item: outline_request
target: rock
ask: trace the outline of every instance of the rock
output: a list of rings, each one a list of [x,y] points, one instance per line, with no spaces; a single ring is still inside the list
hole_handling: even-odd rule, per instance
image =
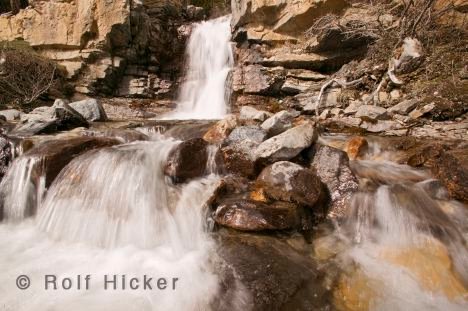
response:
[[[388,119],[389,115],[388,117],[387,111],[385,108],[371,105],[363,105],[359,106],[357,111],[355,115],[355,117],[361,118],[363,120],[381,120]]]
[[[341,218],[346,216],[348,212],[349,202],[354,193],[358,190],[359,185],[357,180],[350,168],[347,154],[341,150],[326,146],[316,144],[312,150],[310,156],[312,160],[311,163],[311,168],[314,169],[317,175],[326,186],[329,196],[329,206],[328,217],[335,218]]]
[[[5,121],[10,121],[19,120],[22,113],[19,111],[15,109],[6,109],[8,110],[4,110],[0,111],[0,116],[4,116],[5,117]]]
[[[237,125],[237,119],[235,115],[227,115],[224,119],[219,121],[214,125],[204,134],[203,139],[207,141],[208,143],[213,144],[219,144],[223,142],[231,132]]]
[[[466,203],[468,203],[468,148],[458,149],[448,151],[441,149],[439,155],[434,162],[434,164],[431,169],[437,178],[440,179],[447,189],[451,197]]]
[[[351,101],[349,105],[344,110],[344,114],[347,115],[351,115],[355,114],[358,110],[358,109],[361,104],[360,102],[356,101]]]
[[[259,145],[256,151],[256,160],[263,162],[270,163],[283,160],[288,160],[298,155],[303,150],[311,146],[318,138],[318,134],[312,122],[307,122],[307,123],[294,127],[284,132],[265,141]]]
[[[244,126],[236,127],[230,134],[226,140],[224,144],[234,144],[242,141],[249,140],[258,144],[259,144],[265,140],[268,134],[263,129],[258,126],[250,125],[252,126]]]
[[[430,179],[428,180],[422,181],[416,184],[418,186],[422,188],[427,194],[429,196],[434,199],[439,200],[448,200],[449,198],[448,193],[446,189],[440,180],[434,179]]]
[[[346,149],[349,159],[354,160],[358,159],[364,155],[367,151],[369,146],[368,141],[364,138],[365,137],[355,136],[348,141]]]
[[[281,202],[276,202],[268,205],[263,203],[246,200],[232,199],[227,199],[218,206],[214,216],[214,220],[221,225],[238,230],[245,231],[281,230],[296,228],[300,223],[300,209],[295,205],[291,203]]]
[[[64,167],[73,159],[79,155],[93,149],[106,147],[116,145],[121,142],[117,139],[101,137],[73,137],[71,138],[47,141],[35,147],[34,147],[24,154],[24,156],[33,158],[40,158],[42,162],[40,169],[42,170],[46,178],[46,187],[49,187],[52,182],[62,169]]]
[[[198,21],[203,19],[205,14],[204,13],[204,9],[203,7],[199,7],[192,5],[188,5],[186,8],[187,15],[190,20],[193,20]]]
[[[223,156],[224,163],[224,167],[226,171],[233,174],[251,178],[256,176],[255,157],[255,151],[259,144],[251,140],[241,140],[234,143],[221,149],[221,152]]]
[[[23,121],[16,126],[12,133],[16,135],[24,135],[47,134],[56,132],[69,130],[80,127],[89,127],[89,124],[84,117],[72,108],[65,102],[57,99],[52,107],[38,107],[29,114],[23,116]]]
[[[265,59],[261,61],[261,65],[269,67],[274,67],[279,66],[290,69],[298,69],[321,70],[331,61],[328,57],[316,54],[302,54],[284,53],[280,53]]]
[[[363,121],[360,125],[360,127],[366,130],[366,131],[375,133],[391,131],[401,129],[402,127],[403,126],[399,123],[391,120],[379,120],[376,122],[371,122]]]
[[[315,85],[315,83],[314,82],[306,81],[299,80],[295,78],[287,78],[281,88],[281,91],[286,94],[290,95],[294,95],[305,92],[306,91],[311,88],[311,86]]]
[[[299,114],[295,112],[291,112],[284,110],[277,113],[263,122],[261,128],[267,132],[268,136],[274,136],[280,134],[285,131],[292,127],[292,122]]]
[[[415,99],[409,99],[401,102],[389,108],[388,107],[388,112],[395,114],[406,115],[417,106],[419,100]]]
[[[240,119],[243,120],[249,120],[264,121],[272,115],[271,113],[264,111],[258,110],[252,107],[248,106],[243,106],[240,111]]]
[[[247,65],[241,68],[243,74],[240,82],[239,80],[234,86],[234,91],[237,91],[241,89],[247,94],[268,95],[278,95],[284,82],[284,72],[283,68],[279,67],[273,68],[266,68],[259,65]]]
[[[396,101],[396,100],[400,99],[401,95],[400,96],[400,91],[396,89],[395,89],[390,92],[390,98],[392,101]]]
[[[243,310],[334,310],[328,298],[329,294],[324,283],[324,277],[315,260],[293,248],[283,239],[266,235],[234,232],[227,232],[223,230],[217,236],[217,247],[216,252],[223,261],[219,270],[221,275],[226,275],[223,283],[227,293],[219,297],[219,309],[216,305],[213,310],[235,310],[239,307]],[[244,293],[248,297],[240,296],[238,292]],[[229,302],[234,300],[234,304],[230,307]],[[240,288],[235,284],[243,284]]]
[[[415,109],[409,113],[409,115],[412,119],[416,119],[421,117],[429,113],[436,108],[436,107],[435,103],[431,103],[419,108]]]
[[[70,106],[72,108],[82,115],[86,120],[90,122],[103,121],[107,121],[107,116],[101,104],[95,99],[88,99],[80,101],[71,103]]]
[[[166,175],[172,178],[175,182],[182,183],[190,179],[202,176],[205,172],[207,163],[208,155],[207,151],[208,143],[204,140],[200,138],[195,138],[183,142],[176,146],[170,153],[167,159],[167,162],[164,171]]]
[[[13,147],[10,140],[6,135],[0,134],[0,182],[6,173],[13,159],[14,154],[12,153],[14,152]],[[1,219],[3,217],[0,217],[0,221]]]
[[[292,69],[288,71],[286,76],[300,80],[307,81],[322,81],[328,78],[328,76],[320,73],[308,70],[298,69]]]
[[[271,199],[295,203],[302,206],[313,207],[319,200],[322,194],[322,185],[320,180],[311,170],[306,169],[295,163],[284,161],[280,161],[266,167],[257,178],[256,185],[257,189],[261,188],[263,193]]]
[[[419,67],[422,61],[423,57],[423,51],[422,44],[416,39],[407,37],[405,38],[398,58],[393,58],[392,60],[396,73],[401,73],[405,74],[409,73],[413,71]]]
[[[341,105],[339,100],[341,93],[341,89],[335,88],[331,88],[324,92],[318,109],[319,112],[324,109],[329,108],[333,108]],[[306,105],[302,109],[304,113],[309,114],[315,114],[317,105],[317,101],[318,93],[313,96],[309,95],[309,99]]]

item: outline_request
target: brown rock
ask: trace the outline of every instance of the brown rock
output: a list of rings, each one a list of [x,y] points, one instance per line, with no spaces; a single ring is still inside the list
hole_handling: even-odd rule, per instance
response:
[[[279,161],[265,168],[257,178],[257,191],[261,191],[268,197],[274,200],[278,200],[295,203],[304,206],[313,207],[317,202],[321,196],[322,192],[322,185],[320,179],[310,170],[304,168],[294,163],[285,161]]]
[[[441,180],[447,189],[451,197],[464,202],[468,202],[468,148],[449,151],[442,150],[433,167],[432,168],[433,173]]]
[[[176,182],[184,182],[190,179],[202,176],[205,172],[208,156],[207,148],[208,144],[206,141],[200,138],[195,138],[183,142],[176,146],[170,153],[168,157],[164,172]]]
[[[204,140],[211,144],[220,144],[223,140],[227,138],[230,133],[237,125],[237,120],[235,115],[230,115],[219,121],[208,130],[203,137]]]
[[[218,206],[214,216],[215,221],[219,224],[224,226],[243,231],[281,230],[294,228],[300,225],[301,211],[295,204],[283,202],[277,202],[268,205],[258,202],[242,199],[232,198],[224,201]]]
[[[258,145],[259,144],[250,140],[245,140],[243,141],[239,141],[232,144],[221,149],[224,161],[224,166],[227,172],[238,175],[250,178],[256,175],[255,161],[255,157],[254,153]]]
[[[347,148],[347,153],[350,159],[353,160],[360,158],[363,154],[367,152],[368,147],[368,143],[366,139],[363,137],[359,136],[355,136],[348,141]]]

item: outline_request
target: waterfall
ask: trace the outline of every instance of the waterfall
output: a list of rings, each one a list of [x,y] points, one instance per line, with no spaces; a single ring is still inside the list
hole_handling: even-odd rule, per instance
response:
[[[230,23],[231,17],[227,16],[203,22],[194,25],[187,47],[186,53],[188,66],[186,76],[181,87],[177,105],[176,111],[166,116],[167,119],[221,119],[228,111],[229,98],[230,92],[227,83],[229,74],[233,65],[233,54],[230,43],[231,33]]]
[[[212,173],[183,185],[175,185],[162,173],[168,154],[180,141],[155,135],[153,141],[140,141],[88,152],[77,157],[64,168],[51,185],[33,215],[26,215],[21,207],[33,188],[29,183],[35,166],[31,159],[23,156],[18,158],[11,169],[16,172],[2,189],[5,195],[18,203],[7,210],[19,212],[8,212],[7,216],[16,220],[0,223],[0,267],[0,286],[2,310],[44,310],[55,309],[82,310],[85,303],[88,310],[210,310],[210,304],[218,291],[218,277],[212,270],[211,263],[214,257],[214,243],[208,234],[205,221],[207,210],[205,205],[220,177]],[[110,291],[103,288],[104,275],[115,275],[141,278],[145,275],[152,278],[178,278],[176,290],[139,290],[120,289]],[[76,282],[76,276],[90,274],[92,278],[89,290],[44,290],[44,274],[53,274],[59,277],[72,277]],[[14,285],[16,276],[25,274],[31,278],[31,287],[25,291],[19,291]]]

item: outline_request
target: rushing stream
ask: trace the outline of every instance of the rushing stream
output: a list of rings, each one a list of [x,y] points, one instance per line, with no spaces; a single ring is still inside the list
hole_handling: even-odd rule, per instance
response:
[[[217,245],[207,225],[207,203],[222,176],[217,175],[216,156],[218,146],[209,146],[206,174],[185,184],[174,184],[163,172],[169,152],[182,141],[147,129],[150,141],[136,141],[86,152],[70,161],[47,189],[41,156],[22,155],[16,158],[0,185],[3,220],[0,225],[0,309],[9,311],[58,310],[210,310],[215,305],[213,301],[222,296],[222,272],[217,269]],[[467,242],[468,220],[466,206],[449,198],[426,171],[397,164],[398,154],[381,150],[380,141],[371,141],[371,148],[362,158],[351,162],[350,167],[359,179],[359,189],[348,203],[350,214],[333,224],[333,229],[315,235],[307,248],[311,255],[306,260],[322,261],[331,282],[327,287],[336,310],[445,310],[467,310],[468,260]],[[230,16],[195,24],[187,47],[188,71],[180,93],[177,110],[165,119],[215,119],[223,117],[228,111],[229,92],[226,86],[233,59],[230,43]],[[24,292],[13,285],[20,274],[29,276],[32,286]],[[45,275],[55,275],[59,289],[45,290]],[[336,146],[340,144],[340,138],[321,137],[320,143]],[[129,290],[131,277],[138,277],[141,286],[136,290]],[[105,288],[103,282],[110,276],[115,276],[111,290]],[[152,278],[152,290],[143,286],[144,276]],[[248,310],[243,304],[230,303],[239,310]],[[159,288],[158,281],[164,277],[164,288]],[[87,274],[92,278],[88,285],[84,279]],[[72,289],[66,289],[68,282],[75,284]],[[323,309],[329,311],[328,302]],[[255,278],[256,270],[250,273]]]

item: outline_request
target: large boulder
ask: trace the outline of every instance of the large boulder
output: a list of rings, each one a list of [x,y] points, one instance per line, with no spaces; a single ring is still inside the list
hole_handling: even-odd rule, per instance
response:
[[[297,164],[286,161],[279,161],[265,168],[257,178],[257,192],[259,187],[262,192],[269,198],[298,204],[302,206],[313,207],[319,200],[322,194],[322,184],[320,180],[310,169],[306,169]]]
[[[243,120],[249,120],[262,121],[262,122],[271,116],[272,114],[268,112],[260,110],[258,110],[252,107],[248,106],[243,106],[240,111],[240,119]]]
[[[219,306],[215,305],[214,310],[236,310],[240,308],[244,310],[269,310],[273,311],[286,310],[333,310],[330,294],[325,283],[325,279],[316,261],[307,254],[300,252],[283,239],[266,235],[261,235],[249,233],[229,232],[223,230],[216,236],[217,246],[216,252],[222,260],[218,270],[221,276],[224,291],[220,291],[219,300]]]
[[[95,99],[86,99],[81,101],[70,103],[70,107],[72,108],[82,115],[86,120],[90,122],[101,121],[107,121],[107,116],[104,109],[100,103]]]
[[[289,129],[293,126],[292,123],[294,119],[299,114],[295,112],[291,112],[284,110],[277,113],[263,122],[261,128],[267,132],[270,137],[280,134],[285,131]]]
[[[271,204],[266,204],[249,200],[234,198],[224,200],[218,206],[214,215],[214,220],[221,225],[238,230],[245,231],[281,230],[294,228],[300,225],[301,217],[301,209],[294,204],[285,202],[275,202]]]
[[[205,172],[208,158],[208,150],[207,152],[208,143],[201,138],[193,138],[195,139],[190,139],[179,144],[171,151],[167,159],[167,162],[164,171],[166,175],[170,177],[176,182],[184,182],[190,179],[202,176]]]
[[[219,144],[223,142],[237,125],[237,119],[235,115],[228,115],[223,119],[219,121],[211,127],[209,129],[202,138],[211,144]]]
[[[441,150],[432,168],[433,173],[441,180],[447,189],[451,197],[466,203],[468,202],[468,148],[464,148],[449,151]]]
[[[69,130],[80,127],[89,127],[89,123],[87,121],[82,115],[72,108],[63,100],[56,100],[52,107],[39,107],[32,111],[30,114],[21,116],[23,121],[16,126],[12,133],[16,135],[24,135],[47,134],[56,132]]]
[[[45,179],[46,187],[48,187],[63,168],[73,159],[79,155],[93,149],[111,146],[121,143],[118,139],[102,137],[94,137],[84,136],[82,137],[74,137],[70,138],[47,141],[35,147],[34,147],[24,154],[25,157],[36,158],[41,159],[41,167],[37,169],[43,170],[41,173],[45,175]]]
[[[258,126],[250,125],[252,126],[241,126],[236,128],[231,132],[226,141],[226,144],[230,144],[237,143],[242,141],[249,140],[258,144],[262,143],[267,137],[267,133],[263,129]]]
[[[349,201],[353,195],[358,189],[359,185],[357,179],[351,170],[349,164],[349,160],[347,154],[341,150],[326,146],[317,144],[312,148],[310,156],[312,160],[311,164],[311,168],[315,170],[316,174],[320,177],[321,181],[325,184],[328,191],[329,199],[329,210],[328,215],[333,218],[338,217],[342,217],[347,214]]]
[[[259,144],[249,139],[245,139],[247,140],[236,141],[230,145],[223,147],[221,151],[223,157],[224,165],[224,169],[228,172],[237,175],[243,176],[249,178],[256,176],[255,155],[255,151]]]
[[[284,82],[284,69],[280,67],[271,68],[267,68],[257,64],[255,65],[246,65],[237,70],[241,70],[241,76],[235,85],[238,85],[233,89],[236,91],[243,89],[244,92],[248,94],[267,95],[278,95],[281,88]]]
[[[271,163],[276,161],[287,160],[291,159],[298,155],[301,151],[311,146],[318,138],[318,134],[312,122],[306,122],[306,123],[299,125],[288,130],[263,142],[263,143],[259,145],[256,151],[256,159],[261,162]]]

